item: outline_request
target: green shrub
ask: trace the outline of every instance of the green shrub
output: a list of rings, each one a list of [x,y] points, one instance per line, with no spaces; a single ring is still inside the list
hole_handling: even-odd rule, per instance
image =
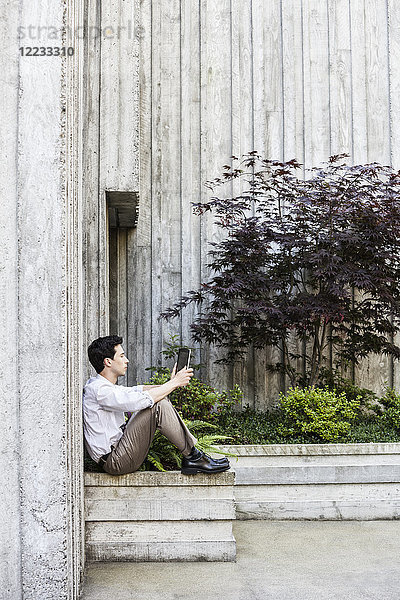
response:
[[[326,441],[310,434],[294,432],[291,436],[281,434],[280,427],[283,423],[280,411],[262,412],[247,407],[240,413],[221,414],[218,418],[219,431],[232,437],[232,444],[285,444],[322,443]],[[400,442],[400,430],[397,430],[380,417],[360,417],[356,422],[351,424],[349,432],[334,441],[342,443]]]
[[[205,384],[195,377],[193,377],[187,387],[175,389],[169,396],[171,401],[183,418],[194,420],[213,420],[214,407],[217,402],[218,396],[217,392],[212,387]],[[164,368],[163,371],[159,370],[154,373],[149,382],[151,384],[162,384],[169,380],[171,375],[170,370]]]
[[[286,395],[280,394],[280,405],[279,409],[282,417],[282,423],[278,426],[278,430],[283,436],[288,437],[304,434],[308,436],[315,437],[325,442],[334,442],[343,437],[347,436],[351,427],[351,423],[355,422],[360,404],[360,397],[348,401],[344,392],[338,394],[333,390],[310,387],[302,389],[296,387],[289,389]]]
[[[388,423],[384,422],[382,418],[366,418],[361,420],[352,426],[350,431],[346,439],[346,443],[384,443],[399,442],[400,438],[399,434],[394,427],[393,427]]]
[[[381,408],[378,397],[372,390],[358,386],[350,380],[341,376],[337,373],[327,369],[323,369],[320,379],[320,387],[326,387],[334,391],[339,394],[344,393],[348,401],[350,400],[360,399],[360,407],[365,415],[372,413],[372,416],[381,413]]]
[[[382,415],[382,419],[387,425],[392,427],[399,431],[400,429],[400,395],[396,393],[393,389],[387,389],[385,395],[379,400],[384,407],[384,411]]]
[[[193,376],[188,386],[176,389],[170,396],[171,401],[180,414],[186,419],[195,420],[202,420],[206,419],[210,421],[214,421],[214,407],[218,400],[218,393],[212,387],[205,384]]]
[[[214,388],[202,382],[197,378],[194,375],[186,387],[176,389],[168,396],[172,403],[184,419],[195,420],[201,420],[211,422],[215,422],[218,412],[226,410],[231,410],[234,405],[240,405],[242,397],[242,393],[239,387],[235,386],[233,390],[220,392]],[[164,383],[170,379],[171,373],[168,368],[163,367],[156,370],[149,381],[149,384],[160,385]]]
[[[329,422],[323,421],[327,414],[326,410],[319,401],[312,409],[312,418],[304,414],[303,400],[305,395],[309,396],[309,390],[297,390],[297,399],[289,403],[286,412],[280,408],[270,411],[257,411],[247,406],[242,412],[222,411],[218,416],[219,431],[231,436],[235,444],[321,443],[333,441],[344,443],[394,442],[400,442],[400,395],[389,389],[381,399],[369,389],[360,387],[345,379],[338,377],[322,390],[315,388],[318,396],[329,387],[335,398],[340,398],[340,404],[346,411],[350,406],[351,418],[343,417],[343,412],[335,413],[339,407],[339,403],[330,408]],[[320,425],[320,429],[310,427],[310,420]],[[339,421],[339,427],[332,432],[332,422],[335,429],[335,422]],[[311,398],[308,396],[307,405],[312,404]]]
[[[223,411],[219,414],[217,423],[220,431],[227,435],[231,436],[233,444],[258,444],[281,443],[288,443],[282,434],[277,431],[277,427],[281,422],[281,416],[277,411],[269,412],[258,411],[246,406],[241,412]],[[298,438],[293,441],[300,443],[304,440]]]

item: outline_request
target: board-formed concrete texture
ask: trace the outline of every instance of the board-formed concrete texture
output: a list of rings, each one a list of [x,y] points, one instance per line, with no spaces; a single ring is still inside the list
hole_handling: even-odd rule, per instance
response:
[[[3,41],[0,62],[2,77],[2,118],[0,124],[3,165],[0,175],[0,297],[1,313],[0,340],[6,359],[0,364],[0,415],[1,437],[0,467],[2,476],[0,538],[0,600],[72,600],[78,598],[83,561],[83,489],[81,401],[82,375],[81,307],[82,299],[82,230],[79,158],[83,108],[79,96],[79,86],[82,40],[73,36],[83,21],[83,0],[4,0],[0,9]],[[74,47],[74,56],[23,56],[20,47]],[[62,32],[67,23],[68,31],[62,39]],[[49,39],[50,31],[57,34]]]
[[[233,490],[235,477],[233,471],[211,475],[199,474],[192,476],[183,475],[178,472],[139,472],[118,477],[100,473],[85,473],[85,486],[86,557],[90,561],[234,561],[236,556],[236,545],[232,530],[232,522],[235,518]]]
[[[237,454],[238,458],[230,461],[236,474],[235,489],[236,519],[295,519],[352,520],[396,519],[400,518],[400,443],[358,443],[354,444],[326,444],[230,446],[219,448]]]

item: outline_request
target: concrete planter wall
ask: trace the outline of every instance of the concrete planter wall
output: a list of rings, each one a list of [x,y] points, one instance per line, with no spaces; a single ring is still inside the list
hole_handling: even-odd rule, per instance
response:
[[[122,561],[168,561],[172,560],[189,561],[233,561],[236,556],[236,545],[232,530],[232,521],[235,517],[233,486],[235,477],[233,472],[208,475],[185,476],[177,472],[138,472],[132,474],[116,477],[101,473],[85,473],[85,508],[86,554],[88,560],[97,561],[105,560]]]
[[[235,491],[236,515],[237,519],[300,519],[353,520],[400,519],[400,443],[360,443],[352,444],[227,446],[222,448],[238,455],[238,460],[232,459],[232,466],[236,473]]]

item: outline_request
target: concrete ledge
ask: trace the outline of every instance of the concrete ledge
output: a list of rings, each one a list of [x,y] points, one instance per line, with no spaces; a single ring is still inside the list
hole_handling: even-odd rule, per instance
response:
[[[383,464],[365,465],[360,464],[338,465],[312,465],[294,464],[290,466],[283,465],[251,467],[236,467],[237,476],[236,485],[275,485],[290,484],[307,485],[311,484],[346,483],[352,483],[356,484],[369,483],[400,482],[400,464],[387,465]]]
[[[238,519],[270,519],[367,520],[400,518],[400,443],[360,443],[356,444],[332,444],[220,446],[220,448],[238,455],[238,460],[232,459],[232,465],[236,473],[235,491],[236,515]]]
[[[321,444],[276,444],[254,445],[232,445],[228,446],[218,445],[220,450],[236,454],[241,458],[248,457],[253,458],[259,456],[313,456],[336,455],[371,455],[369,454],[377,455],[400,454],[400,442],[394,442],[392,443],[357,443],[345,444],[341,443]]]
[[[131,474],[116,476],[110,475],[106,473],[85,473],[84,486],[136,486],[140,487],[145,486],[152,487],[167,486],[192,487],[216,485],[217,486],[229,486],[234,484],[235,476],[232,471],[227,471],[222,473],[206,475],[201,473],[194,475],[183,475],[178,471],[159,472],[155,471],[140,471]]]
[[[185,476],[178,472],[139,472],[117,477],[101,473],[85,473],[85,499],[86,553],[88,560],[95,561],[201,561],[233,561],[236,556],[236,544],[232,531],[232,521],[235,517],[234,490],[235,473],[229,472],[212,475]]]

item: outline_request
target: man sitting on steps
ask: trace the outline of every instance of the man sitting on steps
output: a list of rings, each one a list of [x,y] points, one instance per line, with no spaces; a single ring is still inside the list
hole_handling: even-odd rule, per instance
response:
[[[206,473],[216,473],[228,470],[230,466],[227,458],[213,459],[195,447],[196,441],[167,397],[175,389],[188,385],[193,374],[193,368],[184,368],[177,373],[175,364],[170,380],[163,385],[143,385],[128,387],[116,385],[119,377],[125,375],[129,361],[122,346],[122,338],[118,336],[106,336],[97,339],[91,343],[88,349],[89,360],[97,372],[97,376],[90,378],[84,388],[83,403],[84,430],[86,447],[92,459],[101,465],[106,472],[113,475],[119,475],[133,472],[139,469],[147,456],[156,428],[183,453],[181,472],[185,474]],[[133,413],[129,420],[125,425],[125,412]]]

